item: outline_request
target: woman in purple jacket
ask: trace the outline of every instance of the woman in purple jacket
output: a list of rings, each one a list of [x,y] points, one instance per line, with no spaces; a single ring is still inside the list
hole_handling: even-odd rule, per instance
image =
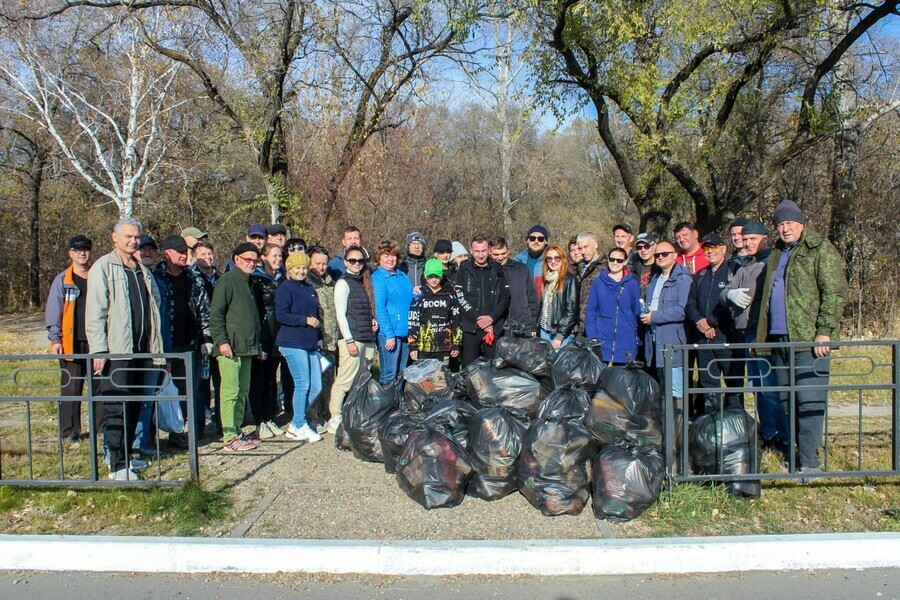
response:
[[[285,263],[288,279],[276,290],[276,316],[281,326],[275,341],[287,363],[294,382],[292,422],[284,428],[286,437],[299,441],[316,442],[323,438],[307,424],[305,416],[308,408],[322,389],[322,382],[319,355],[320,329],[318,297],[312,285],[306,282],[310,258],[303,252],[297,252],[290,255]]]

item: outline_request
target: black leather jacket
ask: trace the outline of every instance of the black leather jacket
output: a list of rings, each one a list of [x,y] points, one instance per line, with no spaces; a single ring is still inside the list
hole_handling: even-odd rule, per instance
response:
[[[478,316],[489,315],[493,318],[495,335],[499,336],[503,332],[504,321],[509,309],[510,301],[509,287],[502,266],[491,259],[483,269],[488,269],[489,293],[489,302],[487,306],[480,306],[481,293],[479,285],[480,280],[475,270],[480,268],[475,266],[474,260],[470,258],[462,263],[457,272],[453,283],[461,309],[461,326],[463,331],[467,333],[476,333],[477,329],[476,320]]]
[[[555,339],[562,340],[574,333],[579,321],[580,297],[580,284],[577,277],[567,272],[563,283],[562,294],[552,294],[551,321],[551,328],[550,332]],[[543,302],[540,311],[543,315]]]
[[[250,284],[257,307],[260,321],[260,345],[262,350],[268,354],[278,355],[277,348],[274,343],[280,327],[276,317],[275,294],[278,287],[282,282],[280,274],[276,274],[276,278],[272,278],[261,269],[257,269],[250,277]]]

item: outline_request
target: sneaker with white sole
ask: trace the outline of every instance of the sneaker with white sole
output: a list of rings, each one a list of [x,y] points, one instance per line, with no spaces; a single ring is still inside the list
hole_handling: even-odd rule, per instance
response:
[[[326,424],[326,432],[330,434],[334,435],[341,423],[341,419],[331,418]]]
[[[305,441],[305,440],[301,433],[301,429],[295,427],[292,423],[288,423],[284,428],[284,434],[286,438],[297,441]]]
[[[135,481],[140,480],[139,474],[132,470],[125,468],[109,473],[109,479],[116,481]]]
[[[266,424],[268,428],[273,434],[275,436],[280,436],[285,434],[284,430],[277,425],[274,421],[267,421]]]
[[[270,439],[276,436],[271,430],[266,422],[264,422],[259,424],[256,430],[257,437],[260,439]]]
[[[132,458],[130,462],[130,466],[131,470],[137,472],[141,471],[145,469],[149,466],[149,462],[146,461],[139,458]]]
[[[328,428],[327,423],[320,423],[316,424],[315,429],[316,433],[321,435],[328,432]]]
[[[303,439],[309,443],[313,443],[321,441],[323,438],[311,428],[310,428],[308,424],[304,424],[300,429],[299,427],[299,432]]]

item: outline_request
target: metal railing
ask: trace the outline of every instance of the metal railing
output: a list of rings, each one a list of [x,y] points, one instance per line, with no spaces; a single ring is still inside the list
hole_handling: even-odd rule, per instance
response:
[[[79,354],[57,355],[38,354],[22,355],[0,355],[0,485],[19,486],[103,486],[175,487],[184,485],[184,479],[163,479],[170,469],[164,472],[161,463],[162,454],[158,432],[153,436],[154,450],[151,463],[142,473],[141,478],[118,481],[102,476],[98,465],[104,433],[95,410],[108,403],[122,403],[123,441],[126,469],[130,469],[135,452],[126,432],[137,426],[126,407],[136,402],[152,404],[152,423],[158,423],[160,401],[179,401],[188,411],[184,417],[186,424],[195,424],[194,389],[194,357],[192,352],[181,353],[114,355]],[[88,473],[84,472],[84,454],[68,452],[79,447],[71,446],[59,426],[61,414],[60,402],[79,401],[87,404]],[[147,359],[149,366],[132,366],[98,375],[93,373],[90,360],[103,357],[109,361]],[[124,389],[112,376],[115,371],[120,379],[125,373],[144,373],[144,384],[127,385],[126,392],[147,391],[122,395],[101,395],[101,387]],[[199,469],[196,430],[189,425],[187,457],[191,479],[199,482]],[[55,444],[58,462],[51,467],[46,464],[36,468],[35,458],[40,446],[51,447]],[[158,389],[170,381],[180,385],[186,393],[172,396],[156,396]],[[61,360],[86,361],[83,376],[75,376],[62,366]],[[55,434],[51,435],[41,423],[47,422],[50,411],[35,408],[55,404]],[[72,382],[81,382],[84,391],[82,396],[61,396],[61,390]],[[184,376],[173,376],[168,367],[151,363],[152,359],[165,359],[169,366],[182,362]],[[74,474],[67,467],[67,462],[81,468]],[[155,477],[147,476],[155,471]]]
[[[665,460],[670,483],[703,481],[744,482],[764,480],[883,476],[900,475],[900,340],[833,342],[825,343],[754,343],[673,345],[664,348],[664,414]],[[691,421],[689,411],[698,395],[705,401],[715,399],[718,422],[718,442],[721,442],[725,408],[722,401],[725,394],[756,394],[765,392],[778,393],[781,397],[788,429],[787,450],[782,469],[760,472],[761,455],[758,430],[759,416],[755,400],[746,408],[758,425],[750,432],[751,470],[740,474],[724,474],[721,446],[717,459],[718,473],[694,473],[691,469]],[[829,395],[824,408],[823,445],[820,449],[821,472],[799,472],[794,448],[797,443],[797,392],[822,391]],[[856,469],[836,467],[831,462],[831,447],[837,435],[828,430],[831,423],[842,420],[841,435],[846,435],[847,423],[856,420],[851,456],[856,455]],[[701,387],[697,382],[701,373],[709,370],[713,364],[700,365],[695,361],[699,349],[732,351],[730,358],[712,360],[724,369],[730,363],[737,367],[730,377],[723,376],[717,387]],[[811,352],[814,346],[827,346],[832,349],[828,359],[816,359],[810,368],[817,377],[828,376],[823,383],[798,385],[796,358],[799,351]],[[750,363],[769,368],[780,382],[765,384],[761,377],[744,378]],[[675,358],[680,355],[682,368],[681,372],[683,395],[680,406],[676,406],[673,377]],[[777,348],[786,350],[787,362],[783,365],[773,365],[762,356]],[[883,464],[887,450],[872,450],[888,436],[890,468],[872,468],[869,463],[880,460]],[[837,409],[833,401],[838,393],[844,402]],[[847,402],[847,396],[855,397],[855,402]]]

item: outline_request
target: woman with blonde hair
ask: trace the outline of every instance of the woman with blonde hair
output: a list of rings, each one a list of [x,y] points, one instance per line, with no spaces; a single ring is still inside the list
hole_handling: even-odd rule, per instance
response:
[[[573,339],[575,330],[578,324],[580,287],[577,277],[568,272],[568,263],[565,252],[559,245],[547,246],[542,265],[542,275],[543,285],[539,323],[540,337],[550,340],[555,350],[567,344]]]

